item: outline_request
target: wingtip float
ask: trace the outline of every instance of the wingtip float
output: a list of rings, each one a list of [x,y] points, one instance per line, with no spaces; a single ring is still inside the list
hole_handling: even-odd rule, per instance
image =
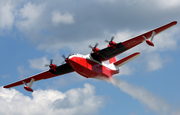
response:
[[[76,71],[79,74],[87,78],[95,78],[99,77],[106,78],[111,78],[114,74],[118,74],[119,72],[119,67],[123,65],[132,60],[140,55],[140,52],[135,53],[128,56],[120,60],[116,61],[115,56],[119,55],[120,54],[129,49],[133,48],[133,47],[138,45],[145,41],[150,46],[154,46],[153,40],[155,35],[156,35],[173,26],[177,24],[177,20],[170,23],[150,31],[138,36],[123,42],[116,43],[113,41],[114,37],[112,37],[110,41],[106,40],[104,41],[108,42],[108,44],[106,48],[102,49],[97,48],[98,44],[97,42],[94,47],[90,46],[88,46],[92,49],[92,53],[86,55],[76,54],[69,55],[69,56],[65,58],[64,64],[57,66],[56,65],[52,63],[52,59],[51,58],[50,65],[45,65],[50,67],[50,69],[49,70],[33,76],[24,79],[8,85],[7,85],[2,88],[9,88],[17,86],[24,84],[24,89],[28,91],[33,92],[33,90],[31,87],[35,81],[46,79],[65,74]],[[109,60],[109,64],[106,64],[102,62]],[[29,85],[26,84],[29,83]]]

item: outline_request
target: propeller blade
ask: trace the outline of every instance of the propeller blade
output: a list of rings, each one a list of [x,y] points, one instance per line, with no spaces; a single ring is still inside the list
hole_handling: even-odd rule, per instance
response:
[[[98,45],[98,43],[96,43],[95,46],[96,48]]]
[[[114,40],[114,36],[112,36],[111,41],[113,41]]]
[[[50,65],[46,64],[45,63],[45,67],[48,67]]]
[[[66,59],[65,55],[62,55],[63,58]]]
[[[108,39],[107,41],[106,39],[105,42],[109,43]]]
[[[112,36],[110,41],[106,40],[104,41],[108,43],[109,43],[113,41],[114,40],[114,36]]]
[[[50,62],[49,66],[48,64],[45,64],[45,68],[46,67],[50,66],[53,62],[53,59],[51,59]]]
[[[64,61],[60,64],[65,64],[65,61]]]
[[[92,49],[93,48],[90,44],[89,47],[90,48]]]
[[[71,55],[70,53],[68,57],[67,57],[64,55],[61,56],[65,59],[64,60],[61,64],[68,63],[68,59],[70,55],[71,57]]]
[[[50,66],[52,64],[53,60],[52,58],[50,61]]]

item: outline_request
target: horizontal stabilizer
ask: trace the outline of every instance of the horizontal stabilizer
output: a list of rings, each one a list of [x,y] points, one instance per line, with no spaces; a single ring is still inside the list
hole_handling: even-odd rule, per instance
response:
[[[138,51],[137,53],[131,54],[131,55],[124,58],[118,61],[114,62],[114,65],[117,67],[119,67],[134,59],[140,55],[140,53]]]

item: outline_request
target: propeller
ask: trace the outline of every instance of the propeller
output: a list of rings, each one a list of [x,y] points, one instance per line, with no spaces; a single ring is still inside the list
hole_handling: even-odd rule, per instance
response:
[[[112,36],[110,41],[106,40],[105,41],[105,42],[110,43],[114,40],[114,36]]]
[[[67,57],[63,54],[62,56],[64,59],[65,60],[61,63],[64,64],[66,62],[67,64],[68,62],[69,64],[68,59],[70,55]]]
[[[100,44],[96,43],[94,47],[92,47],[90,44],[89,47],[90,48],[92,49],[95,48]]]
[[[55,71],[56,66],[57,65],[53,64],[53,58],[52,60],[51,58],[50,63],[49,65],[47,64],[45,64],[45,68],[46,67],[50,66],[48,67],[51,69]]]
[[[112,36],[110,41],[106,40],[104,41],[110,44],[107,46],[110,47],[116,48],[116,43],[112,40],[114,40],[114,36]]]
[[[53,59],[51,59],[50,62],[49,66],[48,64],[45,64],[45,68],[46,67],[50,66],[49,67],[52,65]]]
[[[97,49],[98,44],[97,42],[93,48],[90,44],[89,47],[90,48],[91,48],[94,53],[98,54],[99,50],[98,47]]]
[[[65,60],[66,58],[64,54],[62,56]]]

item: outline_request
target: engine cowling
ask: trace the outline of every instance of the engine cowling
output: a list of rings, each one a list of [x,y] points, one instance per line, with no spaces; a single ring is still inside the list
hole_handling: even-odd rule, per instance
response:
[[[95,53],[98,54],[99,53],[99,49],[96,47],[95,47],[91,50]]]
[[[116,48],[116,43],[114,41],[110,41],[108,47],[111,47]]]
[[[99,49],[97,48],[98,44],[97,42],[93,48],[90,44],[89,47],[90,48],[91,48],[93,52],[93,53],[98,54],[99,54]]]
[[[109,43],[108,47],[116,48],[116,43],[113,41],[114,37],[113,35],[110,41],[106,40],[104,41],[108,43]]]
[[[51,69],[55,71],[56,71],[55,68],[56,70],[56,65],[55,64],[51,64],[49,65],[50,69]]]
[[[49,67],[50,69],[54,71],[56,71],[56,68],[57,66],[51,62],[53,62],[53,59],[51,59],[50,62],[49,66],[47,63],[45,66],[46,67],[50,66]]]

